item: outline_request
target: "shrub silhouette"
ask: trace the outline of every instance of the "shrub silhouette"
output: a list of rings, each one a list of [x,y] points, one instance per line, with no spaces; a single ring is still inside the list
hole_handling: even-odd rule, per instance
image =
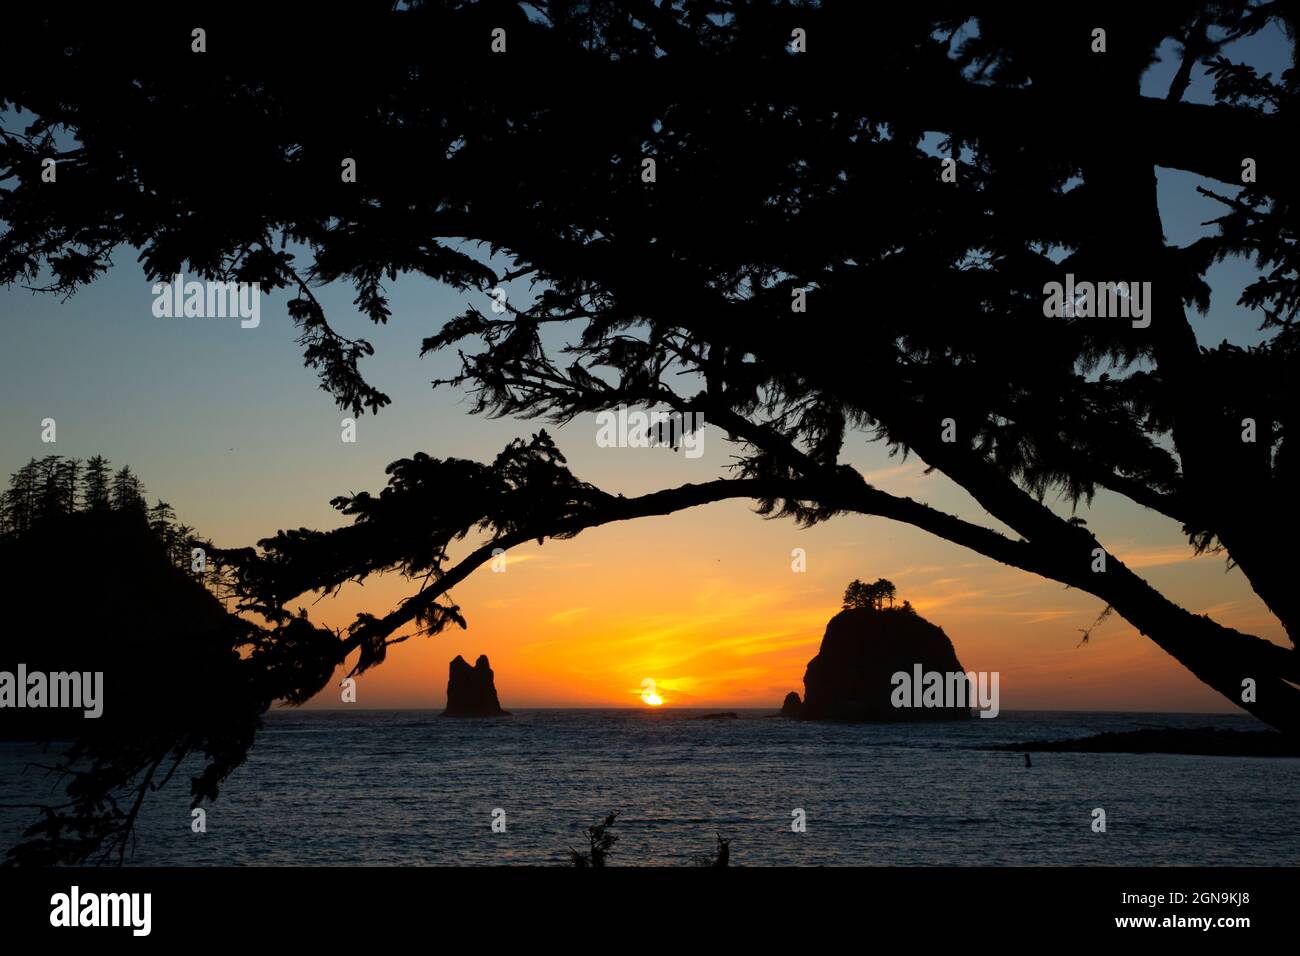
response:
[[[618,834],[612,831],[620,811],[614,811],[607,815],[602,821],[587,828],[589,848],[585,854],[570,847],[570,862],[577,867],[604,867],[609,855],[618,839]]]

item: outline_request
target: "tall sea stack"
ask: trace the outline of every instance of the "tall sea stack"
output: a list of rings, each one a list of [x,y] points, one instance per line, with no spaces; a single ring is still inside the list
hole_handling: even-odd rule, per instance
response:
[[[480,655],[472,668],[459,654],[450,662],[447,695],[447,705],[442,717],[484,717],[509,716],[501,707],[494,683],[494,675],[486,655]]]

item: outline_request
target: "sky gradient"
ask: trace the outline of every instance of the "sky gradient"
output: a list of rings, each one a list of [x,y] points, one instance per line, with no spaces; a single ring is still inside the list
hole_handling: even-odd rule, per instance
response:
[[[450,658],[489,654],[503,706],[639,706],[642,679],[652,677],[669,706],[777,707],[788,690],[803,691],[802,674],[849,580],[888,577],[919,612],[947,631],[965,668],[1001,672],[1002,709],[1228,710],[1231,706],[1117,616],[1098,628],[1085,646],[1079,638],[1103,608],[1098,599],[1012,569],[912,528],[880,518],[847,517],[808,530],[756,517],[744,502],[725,502],[677,514],[588,530],[575,539],[512,551],[505,574],[481,569],[452,593],[471,626],[393,647],[386,663],[359,680],[358,706],[442,707]],[[340,412],[303,365],[283,293],[263,296],[261,326],[242,330],[237,319],[160,319],[152,316],[150,284],[128,249],[108,275],[68,301],[1,288],[0,467],[6,475],[30,458],[52,453],[81,458],[100,453],[137,471],[149,490],[220,546],[245,546],[284,527],[330,528],[341,522],[327,502],[335,495],[382,487],[387,463],[415,452],[489,460],[509,441],[544,425],[470,416],[465,395],[428,382],[455,372],[455,354],[419,358],[420,342],[472,299],[422,278],[402,278],[390,287],[393,320],[376,328],[357,313],[348,287],[325,287],[318,295],[338,331],[371,339],[378,353],[361,364],[367,379],[393,397],[393,406],[359,421],[356,444],[340,442]],[[1081,514],[1107,547],[1173,600],[1231,626],[1283,644],[1282,630],[1241,576],[1216,557],[1194,558],[1176,524],[1104,492]],[[552,431],[577,477],[628,495],[718,477],[732,452],[715,429],[706,431],[704,456],[693,460],[664,449],[602,449],[592,417]],[[960,487],[857,436],[846,443],[845,458],[879,487],[996,527]],[[1212,309],[1192,319],[1202,343],[1257,344],[1261,317],[1234,305],[1254,271],[1248,262],[1228,261],[1211,268]],[[1161,171],[1160,198],[1168,241],[1183,246],[1203,234],[1220,207],[1195,193],[1196,176]],[[343,628],[359,610],[383,614],[413,587],[388,576],[345,588],[337,598],[307,605],[317,622]],[[1231,51],[1277,71],[1290,56],[1281,35],[1271,30]],[[1147,93],[1162,95],[1175,66],[1169,51],[1147,78]],[[340,707],[338,688],[329,687],[308,706]],[[57,420],[58,443],[41,443],[41,419]],[[1189,98],[1207,101],[1208,83],[1199,69]],[[794,548],[807,551],[807,573],[790,570]]]

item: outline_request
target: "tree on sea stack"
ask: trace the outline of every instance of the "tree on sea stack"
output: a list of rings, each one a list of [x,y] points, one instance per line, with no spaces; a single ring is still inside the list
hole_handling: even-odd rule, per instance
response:
[[[901,707],[894,698],[897,674],[916,674],[916,684],[920,687],[922,674],[966,674],[952,641],[942,628],[915,613],[910,604],[889,608],[880,606],[886,588],[868,585],[872,592],[867,603],[846,607],[829,620],[817,653],[809,662],[804,675],[804,694],[802,702],[794,691],[786,696],[781,715],[802,720],[840,720],[873,722],[950,720],[969,720],[970,712],[964,699]]]
[[[850,583],[846,589],[843,601],[843,609],[867,608],[875,606],[874,586],[865,584],[856,579]]]
[[[856,579],[847,586],[843,601],[843,609],[867,608],[877,610],[883,610],[886,600],[892,609],[898,592],[895,585],[886,579],[881,578],[870,585]]]

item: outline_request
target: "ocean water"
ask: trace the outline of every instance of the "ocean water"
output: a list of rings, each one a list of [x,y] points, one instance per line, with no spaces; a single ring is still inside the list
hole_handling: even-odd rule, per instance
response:
[[[1300,789],[1300,759],[1041,753],[1027,770],[1020,754],[978,749],[993,744],[1153,727],[1260,728],[1253,718],[1215,715],[1019,712],[954,724],[847,725],[792,722],[745,710],[737,720],[700,720],[700,711],[664,710],[523,710],[496,720],[441,720],[434,711],[275,711],[246,762],[207,811],[207,833],[193,834],[184,776],[149,798],[141,818],[133,865],[559,865],[570,847],[585,848],[585,828],[611,810],[621,810],[611,865],[684,865],[714,849],[716,831],[731,839],[732,865],[1300,865],[1300,840],[1292,804]],[[48,797],[52,779],[29,763],[46,758],[28,744],[0,743],[0,841],[7,848],[34,813],[10,805]],[[1106,833],[1092,831],[1095,807],[1106,811]],[[505,832],[492,832],[495,810],[504,810]],[[795,810],[804,811],[806,832],[792,831]]]

